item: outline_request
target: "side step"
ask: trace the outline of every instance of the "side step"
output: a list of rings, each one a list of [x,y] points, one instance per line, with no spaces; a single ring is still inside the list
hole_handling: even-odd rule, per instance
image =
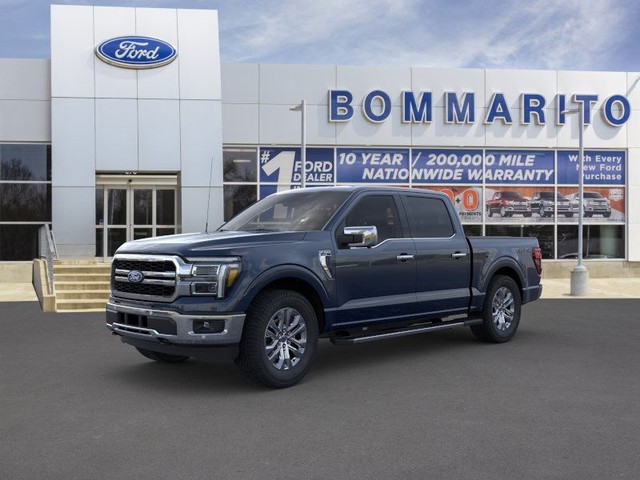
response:
[[[377,332],[369,334],[348,336],[332,336],[330,339],[334,345],[351,345],[386,339],[419,334],[433,331],[442,330],[466,326],[478,325],[482,323],[482,318],[473,318],[464,320],[454,320],[428,324],[422,324],[418,326],[410,326],[402,328],[377,331]]]

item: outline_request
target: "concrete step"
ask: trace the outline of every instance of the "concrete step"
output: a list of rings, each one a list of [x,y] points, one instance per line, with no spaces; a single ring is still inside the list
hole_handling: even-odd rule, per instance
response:
[[[56,312],[69,311],[84,311],[91,310],[104,311],[107,301],[105,300],[103,301],[95,299],[87,299],[83,300],[75,299],[56,299]]]
[[[70,259],[65,259],[63,260],[54,260],[54,266],[57,265],[95,265],[110,264],[110,262],[107,262],[95,260],[84,260],[80,259],[76,260]]]
[[[90,274],[94,273],[105,274],[109,274],[111,270],[110,264],[76,265],[59,264],[57,265],[54,264],[54,274]]]
[[[95,281],[110,282],[110,273],[55,273],[54,276],[54,281],[57,285],[58,282],[76,282],[80,283],[89,282],[97,282]]]
[[[56,281],[55,286],[56,292],[60,291],[77,290],[110,290],[110,281],[88,281],[84,282],[64,281]]]
[[[108,300],[110,292],[110,289],[97,289],[95,290],[61,290],[56,292],[56,299],[85,299]]]

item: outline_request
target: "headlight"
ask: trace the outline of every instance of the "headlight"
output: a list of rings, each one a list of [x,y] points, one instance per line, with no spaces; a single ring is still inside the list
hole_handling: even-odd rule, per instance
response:
[[[506,204],[510,206],[512,206],[516,203],[514,201],[510,200],[505,202],[507,203]]]
[[[239,257],[216,257],[214,258],[187,258],[187,262],[192,263],[190,275],[184,278],[186,281],[190,281],[190,291],[192,295],[203,295],[214,296],[218,298],[224,298],[226,294],[236,281],[241,271],[241,261]]]

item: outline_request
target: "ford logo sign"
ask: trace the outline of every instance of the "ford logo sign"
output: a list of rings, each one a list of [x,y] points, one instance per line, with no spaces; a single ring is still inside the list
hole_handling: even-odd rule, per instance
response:
[[[144,276],[141,271],[133,270],[128,273],[127,278],[130,283],[134,283],[136,284],[140,283],[144,280]]]
[[[96,56],[106,63],[119,67],[133,69],[142,69],[155,68],[166,65],[173,61],[177,55],[177,51],[173,46],[166,42],[155,38],[139,36],[126,36],[109,39],[105,41],[96,47],[95,52]]]

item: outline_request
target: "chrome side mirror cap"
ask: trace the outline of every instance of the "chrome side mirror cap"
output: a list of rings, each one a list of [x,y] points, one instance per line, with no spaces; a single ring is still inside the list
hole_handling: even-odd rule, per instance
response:
[[[344,243],[350,247],[370,247],[376,245],[378,242],[378,235],[376,226],[353,226],[351,227],[345,227],[343,232],[345,241]]]

